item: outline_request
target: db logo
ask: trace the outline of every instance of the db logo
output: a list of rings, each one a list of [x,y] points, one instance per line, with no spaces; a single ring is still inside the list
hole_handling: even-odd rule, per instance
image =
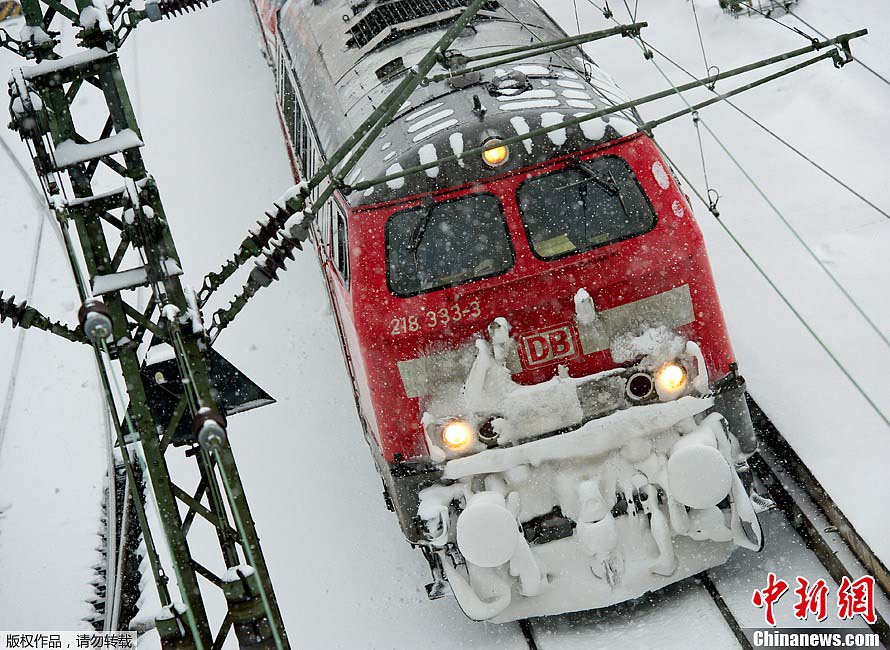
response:
[[[556,360],[575,355],[575,345],[570,325],[566,325],[552,329],[525,335],[521,339],[526,364],[529,368],[548,364]]]

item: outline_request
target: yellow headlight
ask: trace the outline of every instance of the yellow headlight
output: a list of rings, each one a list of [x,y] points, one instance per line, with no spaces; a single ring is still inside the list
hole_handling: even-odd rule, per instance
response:
[[[687,379],[687,374],[685,368],[678,364],[674,363],[668,363],[659,370],[656,377],[657,384],[663,393],[669,395],[673,395],[682,391],[685,386]]]
[[[483,152],[482,156],[485,162],[489,165],[493,167],[501,165],[508,159],[509,153],[507,146],[502,145],[496,140],[492,140],[485,144],[491,147]]]
[[[476,433],[473,427],[468,423],[462,420],[452,420],[446,424],[442,429],[441,434],[442,439],[447,448],[453,451],[461,451],[467,448],[475,442],[476,437]]]

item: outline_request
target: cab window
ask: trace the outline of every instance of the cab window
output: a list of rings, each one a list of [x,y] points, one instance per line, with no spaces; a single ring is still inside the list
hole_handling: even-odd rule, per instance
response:
[[[387,278],[391,291],[396,295],[404,297],[497,275],[505,272],[513,266],[514,254],[505,220],[498,198],[489,194],[472,194],[453,200],[427,204],[391,215],[386,225]]]
[[[540,259],[554,259],[613,243],[648,232],[655,226],[656,216],[633,172],[624,160],[615,156],[603,156],[587,161],[579,161],[564,170],[529,179],[519,188],[518,199],[521,215],[532,250]]]

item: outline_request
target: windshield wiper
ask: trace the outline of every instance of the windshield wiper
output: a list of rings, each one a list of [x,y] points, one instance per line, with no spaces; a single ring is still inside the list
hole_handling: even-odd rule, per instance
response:
[[[609,177],[615,189],[615,193],[621,205],[622,209],[626,215],[630,215],[627,205],[625,201],[625,196],[624,192],[621,187],[618,183],[614,176],[614,174],[611,170],[609,173]]]
[[[415,270],[417,267],[417,256],[420,245],[424,238],[432,216],[433,210],[436,206],[435,202],[429,202],[425,207],[425,211],[423,215],[418,221],[414,228],[409,242],[408,247],[411,252]]]
[[[579,185],[588,183],[592,181],[607,191],[610,195],[619,196],[621,192],[618,184],[615,179],[613,174],[609,171],[609,177],[605,177],[588,163],[584,161],[577,161],[574,165],[583,171],[587,178],[556,188],[557,191],[564,190]]]
[[[605,190],[611,195],[617,197],[622,208],[625,214],[630,214],[624,190],[622,186],[614,176],[614,172],[610,170],[607,176],[604,176],[586,161],[578,161],[575,165],[587,175],[586,179],[558,188],[560,190],[586,183],[594,182]]]
[[[608,191],[612,195],[620,195],[619,187],[611,171],[607,179],[602,177],[598,171],[585,161],[578,161],[576,166],[584,172],[588,177],[588,181],[593,181]]]

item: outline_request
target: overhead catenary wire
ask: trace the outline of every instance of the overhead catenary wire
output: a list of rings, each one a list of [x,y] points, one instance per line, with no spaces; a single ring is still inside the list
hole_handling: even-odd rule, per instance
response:
[[[890,428],[890,420],[883,412],[822,339],[809,324],[757,261],[721,218],[715,220],[727,235],[734,243],[790,311],[822,349],[865,401],[875,412],[878,417]],[[656,146],[664,157],[704,206],[707,206],[707,201],[696,187],[661,147],[656,142]]]
[[[890,80],[866,64],[858,58],[854,56],[854,60],[861,66],[885,84],[890,86]],[[822,35],[822,32],[814,26],[789,9],[785,12],[793,17],[817,34]]]
[[[25,299],[30,301],[34,290],[45,221],[49,221],[52,229],[60,245],[64,247],[61,233],[46,205],[43,194],[35,183],[32,177],[25,169],[5,139],[0,136],[0,147],[9,158],[17,172],[29,188],[32,200],[41,217],[38,224],[25,294]],[[10,417],[23,353],[25,338],[27,330],[23,329],[18,334],[12,363],[10,367],[7,388],[2,410],[0,414],[0,449],[1,451]]]
[[[705,75],[709,74],[710,69],[705,48],[695,3],[695,0],[690,0],[691,4],[700,46],[702,56],[705,70]]]
[[[780,21],[773,17],[768,13],[766,13],[754,7],[750,2],[746,2],[743,0],[739,0],[741,5],[756,13],[781,26],[784,28],[793,32],[812,42],[816,42],[816,38],[804,32],[798,28],[788,25]]]
[[[779,25],[813,42],[815,38],[799,29],[780,21],[768,14],[758,10],[750,4],[740,0],[740,4]],[[824,38],[823,32],[793,12],[790,8],[786,8],[785,13],[793,17],[815,33]],[[873,75],[884,83],[890,86],[890,81],[885,77],[863,62],[855,57],[853,57],[856,62]]]
[[[578,0],[573,0],[573,5],[574,15],[576,27],[576,33],[580,35],[581,32],[580,19],[578,8],[578,3],[577,5]]]
[[[697,129],[699,121],[707,131],[789,230],[831,280],[844,296],[890,350],[890,340],[871,319],[789,222],[722,142],[700,117],[695,123]],[[823,349],[889,428],[890,420],[855,379],[837,357],[786,297],[748,251],[723,220],[715,219],[721,227],[755,267]],[[710,211],[716,212],[710,200],[710,193],[706,200],[685,176],[681,174],[686,182]],[[676,86],[654,59],[649,59],[666,82],[676,89]],[[680,174],[679,169],[659,145],[660,152]],[[688,107],[692,108],[685,96],[677,89],[676,94]],[[638,36],[635,40],[640,41],[640,48],[646,49],[647,45],[642,42],[642,37]]]
[[[695,129],[699,151],[705,187],[708,198],[708,209],[715,217],[719,217],[719,213],[717,206],[720,197],[716,189],[712,188],[709,179],[703,141],[702,140],[699,124],[701,121],[698,111],[694,111],[691,116]]]
[[[890,220],[890,214],[817,162],[745,111],[727,97],[722,97],[721,101],[727,104],[797,155],[806,161],[884,217]],[[692,79],[696,78],[694,74],[654,46],[648,40],[643,43],[643,47],[659,55]],[[620,22],[613,15],[606,2],[603,8],[599,6],[592,0],[585,0],[592,6],[602,13],[607,18],[620,25]],[[717,93],[713,86],[709,86],[710,91]],[[856,61],[862,65],[862,61]]]
[[[543,39],[537,34],[520,18],[514,14],[505,4],[501,4],[502,8],[530,34],[537,41],[543,43]],[[583,77],[589,78],[589,74],[585,68],[584,74],[562,56],[559,52],[555,52],[556,57],[568,68]],[[593,88],[597,95],[605,102],[615,107],[616,103],[598,88],[594,84]],[[629,119],[636,122],[631,113],[622,111],[622,114]]]
[[[802,159],[821,172],[864,203],[889,220],[890,214],[812,158],[792,144],[728,98],[722,98],[722,102],[725,103]],[[651,41],[647,40],[645,46],[692,79],[696,78],[693,73],[653,45]],[[716,94],[716,89],[709,89]]]
[[[20,161],[4,138],[0,137],[0,147],[9,158],[17,172],[24,180],[29,188],[31,196],[36,208],[43,214],[46,219],[50,221],[52,229],[60,245],[64,247],[62,239],[61,233],[56,225],[51,212],[48,208],[42,191]]]
[[[777,206],[767,195],[760,186],[705,121],[693,114],[697,134],[700,123],[755,190],[761,197],[793,236],[826,275],[854,309],[866,322],[872,330],[890,351],[890,339],[868,314],[805,240]],[[677,87],[656,61],[652,60],[653,65],[669,85]],[[716,213],[716,204],[711,198],[711,188],[707,187],[708,197],[708,208],[712,213]],[[686,105],[690,106],[688,100],[680,92],[676,93]],[[705,168],[704,154],[702,149],[702,163]],[[707,186],[707,174],[705,170],[705,181]],[[701,142],[699,133],[699,144],[701,149]],[[643,37],[637,37],[641,42]]]
[[[703,147],[698,129],[699,121],[730,159],[740,170],[749,182],[767,203],[787,228],[860,315],[890,350],[890,339],[870,317],[813,250],[772,201],[768,197],[720,140],[709,126],[695,112],[693,116],[693,122],[696,128],[707,192],[708,199],[705,203],[709,210],[717,216],[716,207],[716,201],[720,197],[712,198],[712,190],[709,185]],[[657,50],[639,36],[635,38],[643,50],[648,48],[658,52],[660,56],[667,59],[666,55]],[[672,80],[656,62],[652,60],[654,66],[667,83],[676,88]],[[852,190],[849,190],[886,215],[886,213],[863,197]],[[680,91],[676,93],[688,107],[692,107]],[[673,63],[693,79],[694,75],[677,64]],[[735,107],[726,97],[721,99]],[[712,84],[709,89],[716,94],[715,88]],[[818,168],[828,174],[822,167]],[[593,4],[592,0],[587,1]]]
[[[3,445],[11,415],[22,359],[27,330],[23,329],[19,332],[16,342],[12,362],[9,367],[9,378],[0,419],[0,453],[2,453]],[[29,300],[33,293],[36,283],[37,271],[44,230],[44,219],[40,218],[38,223],[33,246],[33,250],[25,294],[25,298]]]
[[[731,152],[706,123],[702,121],[702,125],[755,190],[768,205],[797,240],[807,251],[810,256],[820,267],[832,281],[835,286],[844,296],[880,339],[884,342],[885,346],[890,350],[890,339],[868,315],[861,306],[835,276],[783,214]]]

